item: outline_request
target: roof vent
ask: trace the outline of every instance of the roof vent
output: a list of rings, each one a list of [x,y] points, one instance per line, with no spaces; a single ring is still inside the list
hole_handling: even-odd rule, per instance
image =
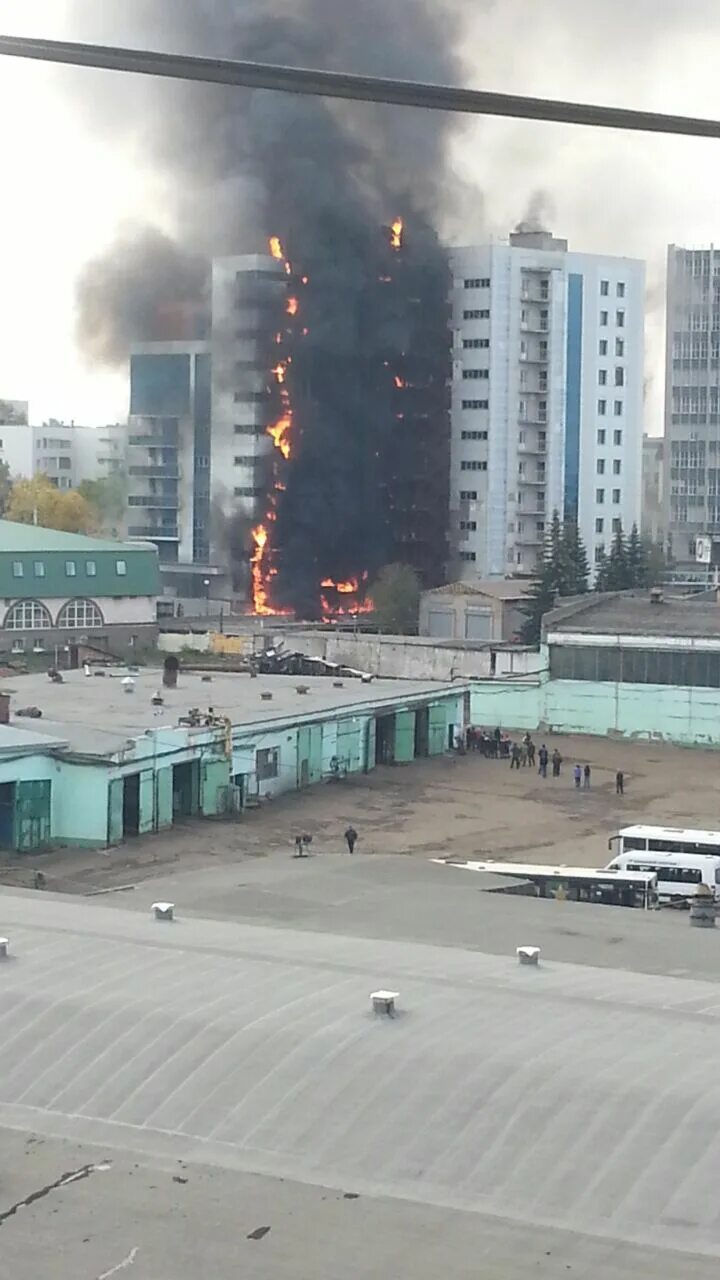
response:
[[[657,587],[651,589],[650,594],[650,604],[654,606],[661,606],[664,602],[664,597],[662,589]]]

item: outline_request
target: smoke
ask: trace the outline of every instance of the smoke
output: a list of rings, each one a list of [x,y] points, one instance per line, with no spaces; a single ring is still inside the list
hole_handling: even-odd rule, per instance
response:
[[[548,192],[544,190],[536,190],[531,195],[524,213],[520,221],[515,228],[516,233],[531,234],[551,230],[554,213],[554,208],[552,200]]]
[[[201,323],[203,296],[207,273],[202,258],[182,249],[161,231],[151,227],[128,229],[120,235],[106,253],[87,263],[77,283],[78,321],[78,340],[92,362],[113,366],[126,362],[133,343],[195,337]]]
[[[92,83],[93,117],[117,140],[139,152],[164,183],[172,238],[147,229],[125,234],[83,273],[77,297],[79,339],[95,359],[120,360],[134,341],[183,335],[155,330],[158,308],[173,323],[202,307],[205,274],[200,264],[215,255],[267,252],[268,235],[279,236],[294,270],[293,287],[305,276],[299,321],[283,330],[283,355],[290,358],[287,384],[294,412],[292,457],[273,476],[283,487],[272,491],[273,598],[308,615],[318,610],[320,580],[372,577],[384,563],[400,559],[414,563],[427,583],[440,580],[446,555],[449,345],[446,265],[436,228],[455,191],[447,154],[452,118],[433,113],[189,84],[107,76]],[[177,51],[442,82],[462,81],[453,47],[458,31],[454,6],[417,0],[356,0],[350,7],[333,0],[202,0],[190,6],[170,0],[124,0],[121,18],[100,14],[94,0],[76,0],[77,38],[164,48],[170,31]],[[389,224],[400,215],[407,228],[402,251],[391,248]],[[224,538],[236,554],[241,523],[229,517],[234,536]],[[269,342],[281,321],[278,312],[267,315]],[[407,386],[401,400],[394,380],[399,372]]]

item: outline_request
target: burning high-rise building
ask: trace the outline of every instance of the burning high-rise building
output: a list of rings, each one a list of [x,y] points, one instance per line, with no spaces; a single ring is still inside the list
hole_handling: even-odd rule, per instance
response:
[[[428,586],[442,578],[448,523],[450,333],[447,312],[449,285],[446,261],[434,224],[448,193],[445,117],[406,110],[187,85],[113,83],[106,92],[124,96],[113,120],[129,121],[140,99],[144,136],[176,195],[177,251],[216,260],[212,285],[212,403],[209,470],[211,554],[231,560],[237,590],[244,585],[259,612],[291,610],[310,618],[331,610],[359,608],[378,569],[390,562],[410,563]],[[458,77],[447,40],[448,15],[428,11],[423,0],[360,0],[351,13],[327,0],[300,0],[289,16],[282,1],[231,3],[188,9],[184,34],[172,9],[174,39],[192,51],[413,78],[451,80]],[[146,44],[161,48],[170,6],[158,0],[127,0],[122,33],[106,18],[93,32],[89,6],[83,36],[127,40],[128,29]],[[125,330],[136,309],[122,294],[124,244],[111,253],[103,332],[110,350],[114,313]],[[93,302],[97,317],[103,268],[95,266]],[[152,264],[139,275],[143,293],[153,289]],[[165,291],[165,269],[156,282]]]

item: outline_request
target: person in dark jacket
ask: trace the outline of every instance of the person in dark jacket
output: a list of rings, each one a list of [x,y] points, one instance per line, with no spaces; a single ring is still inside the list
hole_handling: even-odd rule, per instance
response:
[[[545,743],[543,743],[538,754],[539,766],[539,773],[542,778],[547,778],[547,771],[549,759],[549,753]]]
[[[556,748],[552,755],[553,778],[559,778],[561,773],[562,758],[557,748]]]
[[[350,854],[352,855],[358,839],[358,834],[352,825],[349,825],[344,834],[344,837]]]
[[[621,770],[616,773],[616,794],[620,796],[624,796],[624,774]]]

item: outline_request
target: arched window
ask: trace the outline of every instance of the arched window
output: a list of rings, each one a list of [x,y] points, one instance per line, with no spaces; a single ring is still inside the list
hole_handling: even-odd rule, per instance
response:
[[[102,613],[94,601],[82,598],[69,601],[59,612],[57,626],[64,629],[89,629],[102,627],[104,623]]]
[[[19,601],[9,609],[5,619],[5,630],[35,630],[50,629],[52,625],[51,615],[45,606],[37,600]]]

